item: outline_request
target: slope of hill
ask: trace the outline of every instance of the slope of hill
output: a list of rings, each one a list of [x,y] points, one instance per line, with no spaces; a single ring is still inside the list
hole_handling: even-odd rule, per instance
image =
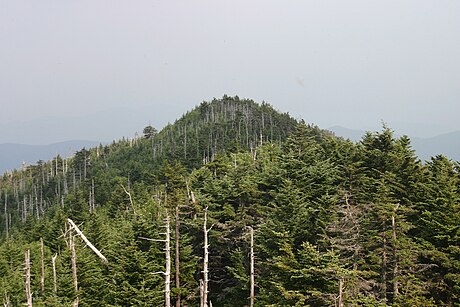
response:
[[[407,137],[397,138],[389,128],[367,134],[359,144],[336,137],[331,133],[295,120],[266,104],[225,96],[203,103],[157,133],[153,127],[145,127],[143,136],[80,150],[71,158],[56,157],[3,175],[0,179],[0,286],[4,306],[19,306],[26,303],[26,292],[38,306],[169,306],[173,300],[179,306],[211,305],[227,307],[250,305],[250,300],[261,306],[454,306],[460,304],[460,262],[458,256],[460,213],[459,164],[439,156],[425,166],[412,154]],[[83,242],[76,225],[93,245]]]
[[[102,163],[111,167],[120,175],[128,175],[132,178],[149,178],[149,174],[156,173],[164,161],[179,161],[188,169],[193,169],[213,160],[219,153],[253,150],[262,143],[270,142],[281,144],[295,128],[298,122],[286,113],[280,113],[267,103],[258,104],[251,100],[225,96],[221,99],[215,99],[209,102],[203,102],[198,106],[185,114],[173,123],[167,125],[157,133],[155,127],[145,127],[144,136],[129,140],[123,140],[104,149],[101,153],[101,158],[93,163],[103,169]],[[321,130],[312,126],[311,130],[318,134]]]
[[[74,156],[75,152],[85,147],[90,148],[99,145],[98,142],[79,140],[73,140],[71,141],[62,142],[46,145],[34,145],[16,144],[10,143],[0,144],[0,173],[3,173],[8,170],[20,169],[24,161],[26,165],[34,164],[40,160],[46,161],[51,159],[57,155],[64,157]]]

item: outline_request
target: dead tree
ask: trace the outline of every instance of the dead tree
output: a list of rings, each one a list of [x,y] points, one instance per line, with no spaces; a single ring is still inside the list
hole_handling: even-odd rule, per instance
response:
[[[43,298],[45,295],[45,282],[44,284],[45,278],[45,274],[44,255],[44,247],[43,238],[40,238],[40,242],[41,260],[41,293]]]
[[[86,244],[104,263],[109,263],[105,256],[103,256],[101,252],[96,248],[94,246],[86,237],[81,231],[78,227],[71,219],[67,219],[67,223],[70,227],[69,232],[70,230],[70,242],[71,256],[72,266],[73,280],[75,297],[73,305],[74,307],[78,307],[78,285],[77,274],[76,255],[74,241],[74,232],[81,237]]]
[[[151,273],[154,274],[163,274],[165,277],[165,291],[164,289],[165,297],[165,307],[170,307],[170,300],[171,292],[170,288],[171,278],[171,266],[170,243],[170,220],[169,215],[167,209],[166,211],[165,226],[166,230],[164,234],[165,234],[165,240],[159,239],[153,239],[142,237],[140,239],[157,242],[165,242],[165,271]]]
[[[78,227],[71,219],[67,219],[67,221],[70,227],[70,230],[76,231],[74,232],[78,235],[79,235],[89,248],[105,263],[108,263],[108,261],[104,255],[91,243],[81,231]]]
[[[5,293],[5,296],[3,304],[4,307],[11,307],[11,302],[9,297],[10,296]]]
[[[386,221],[383,221],[383,231],[381,235],[382,237],[382,245],[381,266],[381,294],[382,298],[385,303],[387,302],[387,228]]]
[[[250,307],[253,307],[254,305],[255,294],[254,291],[255,286],[254,273],[254,231],[252,227],[250,227]]]
[[[25,273],[26,281],[25,288],[27,301],[27,305],[28,307],[32,307],[32,303],[31,286],[30,280],[31,276],[30,269],[30,250],[27,250],[25,253]]]
[[[79,300],[78,299],[78,287],[77,272],[76,259],[76,255],[74,241],[74,235],[70,233],[70,242],[71,256],[72,270],[74,293],[75,296],[73,305],[74,307],[78,307]]]
[[[339,281],[339,290],[338,301],[338,305],[336,306],[340,307],[344,307],[343,298],[343,289],[344,287],[343,282],[343,278],[340,278]]]
[[[136,211],[134,205],[133,199],[131,194],[130,191],[127,190],[123,185],[122,183],[121,186],[126,194],[128,195],[131,207],[132,207],[134,215],[136,215]]]
[[[180,217],[179,204],[177,203],[175,207],[175,285],[178,290],[179,290],[176,299],[176,307],[180,307],[181,305],[180,284]]]
[[[52,260],[53,278],[53,292],[56,293],[57,293],[57,282],[56,265],[56,261],[57,255],[56,253],[53,257],[52,255]]]
[[[171,292],[170,288],[171,278],[171,265],[170,244],[170,217],[169,219],[168,211],[166,209],[165,228],[166,228],[165,235],[165,271],[159,273],[163,273],[165,277],[165,307],[170,307],[170,296]]]
[[[200,300],[200,307],[203,307],[204,305],[204,300],[203,302],[204,297],[203,288],[203,280],[201,279],[199,280],[199,284]]]
[[[94,177],[91,182],[91,187],[89,191],[89,196],[88,200],[89,210],[90,213],[94,212],[95,208],[95,192],[94,181]]]
[[[208,292],[209,294],[208,286],[209,278],[208,276],[209,272],[208,268],[209,260],[209,253],[208,234],[212,227],[212,225],[208,230],[207,225],[207,212],[208,208],[206,207],[204,211],[204,221],[203,225],[204,241],[204,245],[203,272],[203,307],[208,307]]]
[[[6,238],[8,238],[9,234],[9,223],[7,210],[8,202],[8,194],[9,193],[5,192],[5,202],[4,206],[5,222],[5,230]]]
[[[92,180],[91,192],[92,202],[91,200],[92,204],[92,211],[96,210],[95,209],[95,192],[94,177]]]
[[[399,296],[398,281],[399,272],[398,261],[397,242],[396,223],[395,219],[396,211],[397,211],[399,207],[399,203],[395,205],[394,212],[392,215],[391,220],[392,224],[393,250],[393,259],[394,263],[393,270],[393,300],[394,300]]]

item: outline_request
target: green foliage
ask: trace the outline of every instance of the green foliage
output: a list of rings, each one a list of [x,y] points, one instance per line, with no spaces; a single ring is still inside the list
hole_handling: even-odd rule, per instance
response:
[[[295,120],[265,103],[259,105],[250,100],[226,96],[202,104],[159,132],[151,126],[145,127],[142,138],[123,139],[110,145],[78,151],[73,158],[66,160],[59,156],[50,161],[39,161],[23,170],[5,174],[0,179],[0,296],[3,303],[18,306],[25,303],[24,278],[24,253],[30,249],[32,266],[31,286],[35,306],[70,306],[77,294],[81,306],[160,306],[164,304],[164,276],[165,266],[164,219],[167,211],[171,221],[171,304],[180,297],[182,305],[197,306],[200,300],[199,283],[203,276],[203,213],[207,208],[209,236],[209,297],[215,306],[248,306],[250,283],[249,226],[255,230],[255,306],[335,306],[341,300],[344,306],[460,306],[460,165],[443,156],[436,156],[424,164],[416,157],[407,137],[396,138],[386,125],[380,132],[367,133],[359,144],[344,140],[318,128]],[[108,259],[108,265],[104,263],[76,236],[78,292],[74,293],[70,251],[68,245],[67,217],[74,220],[87,237]],[[45,284],[42,296],[40,238],[44,243]],[[54,291],[51,258],[56,255],[57,291]],[[179,271],[175,267],[177,256],[180,261]]]

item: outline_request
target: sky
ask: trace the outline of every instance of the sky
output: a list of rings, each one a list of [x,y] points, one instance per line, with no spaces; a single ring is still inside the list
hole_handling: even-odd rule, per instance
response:
[[[149,124],[161,128],[198,104],[226,94],[270,103],[280,110],[326,129],[336,125],[363,130],[380,129],[382,121],[402,132],[417,136],[428,136],[460,129],[460,0],[298,0],[280,1],[266,0],[193,0],[143,1],[95,0],[0,0],[0,142],[43,144],[75,139],[107,141],[133,135]]]

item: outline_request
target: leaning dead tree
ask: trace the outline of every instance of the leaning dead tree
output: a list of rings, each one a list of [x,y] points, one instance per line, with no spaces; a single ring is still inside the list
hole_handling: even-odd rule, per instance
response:
[[[78,227],[71,219],[67,219],[68,225],[70,226],[70,230],[73,230],[77,235],[81,237],[81,238],[92,251],[105,263],[108,263],[108,261],[104,255],[89,241],[83,233]]]
[[[74,240],[75,236],[80,236],[81,238],[86,244],[103,262],[107,264],[109,262],[106,258],[86,237],[83,233],[78,227],[71,219],[67,219],[67,223],[70,228],[70,243],[71,255],[72,267],[73,281],[75,297],[73,305],[74,307],[78,307],[79,300],[78,299],[78,286],[77,273],[76,256]],[[55,289],[56,291],[56,287],[54,284]]]
[[[131,192],[125,188],[123,184],[121,184],[121,186],[126,194],[129,198],[130,204],[133,210],[134,215],[136,215],[136,212],[132,196]]]

